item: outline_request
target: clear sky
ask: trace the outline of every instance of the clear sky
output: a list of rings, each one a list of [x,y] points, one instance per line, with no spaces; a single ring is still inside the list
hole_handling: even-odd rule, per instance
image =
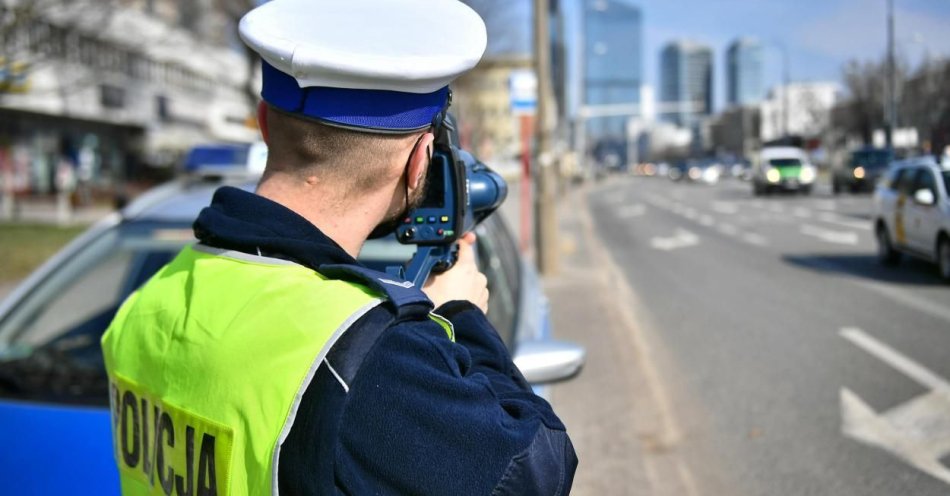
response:
[[[643,15],[644,67],[645,83],[657,87],[659,48],[672,39],[685,38],[709,44],[714,50],[715,93],[718,108],[724,100],[724,49],[736,36],[753,36],[766,43],[766,89],[779,82],[781,63],[779,42],[788,47],[791,80],[840,80],[842,66],[850,59],[874,59],[884,55],[886,40],[886,0],[622,0],[640,7]],[[950,57],[950,0],[894,0],[897,48],[911,60],[918,61],[927,53],[935,57]],[[470,0],[478,8],[491,10],[485,17],[490,26],[489,36],[497,39],[489,50],[530,51],[530,0]],[[572,29],[570,43],[576,47],[580,42],[581,7],[586,0],[561,0]]]

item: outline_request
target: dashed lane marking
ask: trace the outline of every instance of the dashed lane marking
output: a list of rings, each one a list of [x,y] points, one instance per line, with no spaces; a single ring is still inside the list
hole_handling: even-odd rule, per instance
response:
[[[718,229],[721,233],[729,236],[733,236],[737,235],[739,231],[737,227],[731,224],[724,223],[719,225]]]
[[[768,245],[768,240],[763,236],[759,234],[755,233],[744,233],[741,239],[745,242],[753,245],[762,247]]]
[[[840,217],[834,214],[828,212],[819,213],[818,219],[824,222],[847,228],[864,230],[869,231],[871,230],[871,222],[863,222],[851,221],[840,219]]]
[[[858,245],[858,237],[857,233],[850,231],[833,231],[809,224],[801,225],[800,232],[808,236],[814,237],[826,242],[834,244],[851,245]]]
[[[678,229],[672,237],[655,237],[651,239],[651,246],[655,249],[665,251],[669,251],[698,245],[700,241],[699,237],[695,234],[684,229]]]
[[[793,211],[793,215],[800,218],[811,218],[813,215],[812,211],[806,208],[802,207],[796,207]]]
[[[627,219],[634,218],[642,216],[646,213],[646,207],[642,204],[635,204],[631,205],[627,205],[620,207],[617,211],[617,216],[622,219]]]
[[[855,393],[846,388],[841,388],[839,396],[842,420],[841,428],[844,435],[864,443],[887,451],[914,467],[945,483],[950,484],[950,470],[939,461],[950,454],[950,383],[923,366],[857,328],[843,328],[839,333],[842,337],[928,389],[929,391],[882,413],[876,412]]]
[[[620,191],[621,192],[616,192],[609,194],[605,197],[606,202],[616,205],[617,204],[623,204],[627,202],[627,197],[624,192]]]
[[[739,207],[733,203],[717,201],[712,203],[712,209],[718,213],[729,215],[735,214],[739,212]]]

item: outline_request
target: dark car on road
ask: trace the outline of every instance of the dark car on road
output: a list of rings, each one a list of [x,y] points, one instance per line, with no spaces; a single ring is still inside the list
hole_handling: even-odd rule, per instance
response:
[[[869,192],[874,190],[875,185],[894,159],[894,154],[892,150],[867,147],[852,151],[847,162],[834,169],[832,175],[832,190],[835,195],[847,190],[854,194],[861,191]]]
[[[112,214],[85,232],[31,275],[0,304],[0,479],[4,494],[118,494],[118,475],[113,456],[107,382],[100,346],[100,338],[123,301],[186,245],[194,241],[191,224],[202,207],[209,204],[213,191],[225,182],[252,191],[255,181],[226,175],[215,179],[199,178],[172,183],[152,190],[119,213]],[[504,220],[495,214],[478,227],[477,259],[490,284],[489,317],[513,353],[515,362],[539,394],[545,395],[544,384],[575,376],[584,362],[584,350],[574,345],[551,340],[548,307],[537,274],[531,266],[523,262]],[[415,251],[391,238],[368,242],[358,258],[373,269],[404,263]]]

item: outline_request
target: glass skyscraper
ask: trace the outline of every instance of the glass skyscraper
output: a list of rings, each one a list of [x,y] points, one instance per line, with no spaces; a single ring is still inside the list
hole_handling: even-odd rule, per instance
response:
[[[585,105],[628,104],[640,104],[642,70],[641,10],[624,0],[584,0],[584,18],[583,101]],[[627,116],[594,118],[587,121],[587,132],[592,146],[603,140],[625,141]]]
[[[713,64],[712,51],[710,47],[689,41],[675,41],[666,45],[661,52],[660,65],[661,86],[660,99],[665,108],[661,114],[663,119],[681,126],[692,127],[702,118],[712,114],[713,104],[712,78]]]
[[[749,38],[741,38],[732,42],[727,49],[726,61],[727,69],[727,87],[728,91],[727,100],[730,105],[746,105],[760,102],[763,97],[763,46],[759,41]]]

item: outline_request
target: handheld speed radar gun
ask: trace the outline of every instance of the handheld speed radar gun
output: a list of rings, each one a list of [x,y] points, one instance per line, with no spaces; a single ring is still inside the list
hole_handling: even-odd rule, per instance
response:
[[[418,207],[412,210],[395,232],[399,243],[417,245],[418,249],[406,267],[390,267],[389,271],[421,287],[432,272],[442,272],[452,267],[457,259],[459,238],[471,231],[499,207],[507,196],[508,188],[503,178],[466,151],[460,149],[454,119],[448,113],[436,136],[433,157],[428,170],[428,179],[422,202]]]

